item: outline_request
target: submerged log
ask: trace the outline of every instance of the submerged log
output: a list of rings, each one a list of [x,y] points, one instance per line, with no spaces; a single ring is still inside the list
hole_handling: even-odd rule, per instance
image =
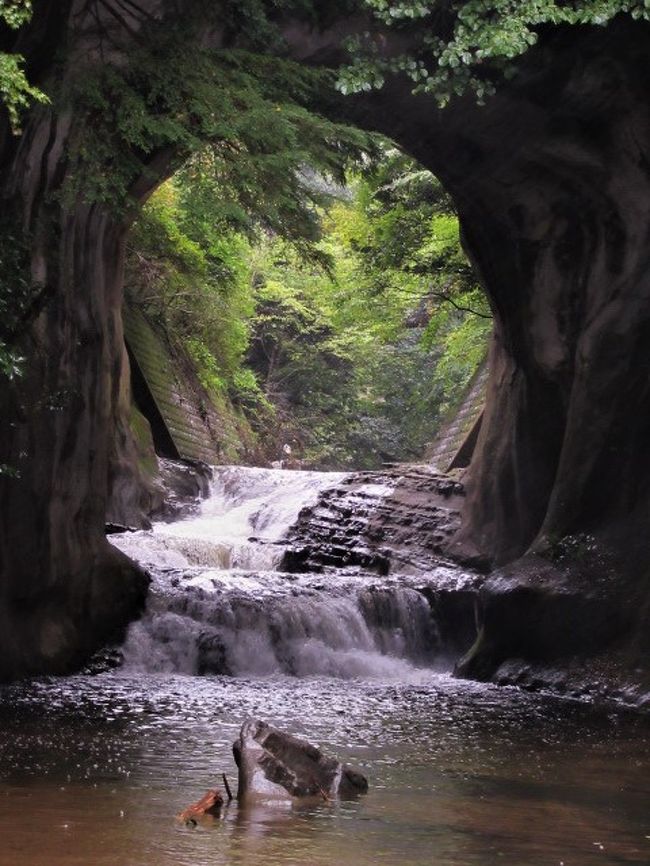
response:
[[[251,719],[243,724],[239,738],[233,745],[234,756],[239,770],[238,800],[254,797],[286,798],[291,797],[320,797],[324,799],[340,796],[351,796],[368,792],[368,780],[357,770],[323,754],[320,750],[307,741],[283,732],[262,721]]]

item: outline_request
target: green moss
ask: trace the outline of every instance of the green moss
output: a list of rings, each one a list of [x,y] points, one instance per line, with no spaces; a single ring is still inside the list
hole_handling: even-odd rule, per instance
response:
[[[157,475],[158,469],[151,429],[149,423],[136,406],[132,404],[129,419],[129,425],[135,441],[138,454],[138,466],[141,471],[147,478],[152,479]]]

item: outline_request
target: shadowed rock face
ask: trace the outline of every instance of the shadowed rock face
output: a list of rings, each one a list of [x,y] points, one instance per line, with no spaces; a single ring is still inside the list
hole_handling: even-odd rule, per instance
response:
[[[501,567],[498,592],[486,592],[484,628],[467,673],[483,675],[515,650],[526,659],[553,645],[555,656],[568,656],[577,648],[572,623],[581,609],[580,646],[583,651],[616,647],[626,666],[649,666],[650,599],[646,565],[650,556],[650,452],[645,445],[650,434],[650,170],[647,155],[650,140],[649,71],[646,61],[650,28],[622,17],[606,28],[563,29],[545,33],[538,46],[522,60],[517,77],[481,110],[461,99],[441,116],[423,98],[409,97],[397,82],[357,106],[360,118],[374,120],[442,179],[458,205],[464,242],[491,302],[495,322],[485,414],[472,464],[467,474],[463,526],[448,549],[449,555],[482,556]],[[583,557],[578,548],[557,563],[557,545],[588,538],[599,555]],[[555,597],[564,596],[583,597],[571,616]],[[596,605],[587,598],[603,578]],[[610,622],[601,614],[609,606]],[[520,612],[529,626],[521,628]]]
[[[61,672],[76,667],[95,649],[114,637],[142,607],[148,581],[140,569],[109,545],[104,536],[109,478],[115,487],[123,518],[141,510],[148,500],[130,427],[130,386],[121,318],[124,248],[129,221],[103,204],[90,204],[81,197],[63,203],[61,193],[69,176],[68,152],[74,120],[70,109],[40,108],[33,110],[20,137],[12,135],[3,116],[0,122],[0,212],[14,235],[28,242],[26,269],[30,271],[34,295],[32,312],[12,336],[15,350],[26,359],[24,376],[14,382],[0,381],[0,462],[15,469],[15,475],[0,474],[0,678],[43,672]],[[24,36],[24,51],[43,77],[57,64],[63,84],[74,69],[55,59],[64,44],[71,52],[88,46],[83,17],[77,18],[82,3],[39,3],[33,23]],[[162,168],[154,159],[146,180],[134,184],[134,196],[141,199],[155,184]],[[73,35],[73,21],[80,31]]]
[[[1,388],[0,460],[17,471],[0,479],[0,679],[20,674],[67,671],[115,634],[142,607],[147,581],[140,569],[110,547],[103,535],[110,459],[116,441],[130,442],[127,417],[123,414],[125,377],[119,298],[124,231],[102,209],[81,204],[58,227],[66,240],[57,240],[50,231],[53,216],[48,198],[58,157],[66,142],[66,123],[58,119],[45,118],[25,133],[0,184],[0,199],[8,181],[19,186],[23,202],[31,204],[29,214],[16,209],[16,219],[34,220],[33,267],[52,295],[18,348],[28,359],[24,377]],[[130,489],[138,484],[138,462],[125,460],[121,471]],[[59,252],[53,261],[52,244]]]
[[[490,300],[495,320],[486,412],[468,479],[462,541],[501,564],[573,532],[607,532],[614,543],[614,529],[625,523],[636,536],[632,521],[650,517],[650,453],[642,446],[650,427],[650,388],[646,372],[650,363],[650,251],[650,168],[645,154],[650,136],[650,109],[645,98],[650,80],[645,58],[650,40],[650,28],[621,18],[608,28],[558,30],[548,35],[521,62],[518,76],[482,108],[460,99],[444,113],[435,112],[425,97],[411,97],[397,82],[356,105],[361,123],[379,125],[444,181],[459,209],[464,242]]]
[[[232,746],[239,773],[238,799],[290,797],[318,797],[327,798],[351,796],[368,792],[367,779],[355,769],[323,754],[320,750],[305,740],[289,735],[259,720],[249,720],[242,726],[239,738]]]

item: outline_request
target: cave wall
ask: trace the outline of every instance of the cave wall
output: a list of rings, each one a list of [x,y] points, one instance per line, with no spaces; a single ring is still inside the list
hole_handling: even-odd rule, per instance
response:
[[[19,347],[29,359],[24,376],[2,388],[1,460],[17,472],[0,480],[0,679],[17,673],[63,670],[79,662],[99,643],[109,638],[142,604],[147,581],[137,568],[109,545],[103,535],[109,456],[118,421],[118,394],[123,384],[123,335],[116,297],[118,293],[124,234],[99,207],[80,205],[74,214],[66,214],[55,269],[48,268],[52,238],[46,230],[40,237],[37,217],[33,267],[43,266],[42,281],[53,284],[52,297]],[[25,134],[17,153],[14,178],[22,178],[29,196],[32,184],[42,182],[28,167],[47,163],[43,150],[53,141],[38,128]]]
[[[411,97],[405,85],[391,84],[375,96],[359,100],[356,110],[362,124],[378,126],[441,178],[457,203],[465,246],[489,298],[495,321],[486,412],[471,470],[464,537],[497,564],[507,562],[558,537],[581,531],[607,532],[638,517],[644,523],[648,515],[650,455],[643,447],[650,422],[649,352],[650,300],[650,165],[647,154],[650,132],[649,74],[645,60],[650,42],[649,25],[622,17],[606,28],[571,28],[551,33],[521,61],[518,75],[482,108],[468,99],[458,99],[441,115],[426,97]]]
[[[411,96],[406,85],[393,81],[377,95],[360,98],[352,110],[364,125],[377,125],[440,177],[458,206],[464,245],[490,301],[495,321],[485,413],[469,472],[462,527],[448,552],[498,571],[486,587],[481,616],[481,637],[462,669],[470,676],[490,677],[512,654],[539,660],[541,646],[553,660],[599,651],[617,654],[630,669],[650,666],[647,636],[650,632],[650,536],[650,451],[645,447],[650,431],[650,160],[650,74],[646,63],[650,26],[622,15],[606,28],[571,28],[549,31],[519,63],[518,74],[481,108],[467,98],[455,100],[442,115],[423,97]],[[568,615],[561,601],[567,594],[577,600]]]
[[[0,213],[28,246],[28,263],[35,303],[13,341],[13,347],[24,360],[22,377],[0,381],[0,462],[12,470],[0,474],[0,680],[26,674],[63,672],[79,665],[95,648],[118,636],[143,606],[148,580],[144,573],[107,542],[104,531],[111,464],[120,459],[134,487],[140,482],[137,461],[127,457],[133,442],[129,424],[130,389],[121,316],[124,253],[129,217],[104,203],[90,202],[81,194],[68,195],[70,134],[75,120],[67,104],[35,107],[26,118],[21,135],[12,134],[5,116],[0,117]],[[43,2],[36,7],[34,21],[17,48],[32,58],[35,73],[56,75],[64,92],[67,68],[61,60],[67,50],[71,69],[83,46],[90,57],[96,45],[79,2]],[[134,181],[133,195],[143,199],[165,171],[164,160],[147,166],[143,177]],[[13,287],[2,285],[5,297]]]
[[[650,218],[648,25],[625,17],[606,27],[550,31],[521,62],[518,75],[482,108],[464,97],[441,114],[428,97],[411,95],[409,82],[391,81],[381,92],[349,100],[335,111],[361,125],[387,133],[441,178],[458,205],[465,245],[490,299],[495,319],[486,411],[469,476],[467,503],[457,548],[500,566],[528,553],[543,554],[568,535],[593,535],[617,559],[611,581],[626,573],[638,611],[647,610],[647,527],[650,504],[650,454],[645,447],[650,426],[650,243]],[[59,194],[67,175],[66,149],[73,118],[64,108],[34,108],[19,140],[4,125],[0,131],[0,202],[30,238],[32,278],[44,291],[44,301],[17,346],[29,360],[24,379],[1,388],[0,461],[16,468],[21,476],[0,479],[0,674],[66,669],[136,611],[144,590],[143,576],[108,545],[103,535],[109,473],[118,441],[122,455],[131,447],[126,412],[128,385],[121,317],[124,244],[129,220],[80,198],[63,206]],[[71,59],[92,55],[93,23],[83,17],[83,2],[43,2],[28,36],[42,69],[59,47],[67,22],[77,22]],[[300,29],[289,37],[292,56],[324,64],[351,27],[346,25],[310,41]],[[175,154],[159,152],[132,185],[134,199],[143,200],[172,167]],[[160,4],[145,2],[156,15]]]

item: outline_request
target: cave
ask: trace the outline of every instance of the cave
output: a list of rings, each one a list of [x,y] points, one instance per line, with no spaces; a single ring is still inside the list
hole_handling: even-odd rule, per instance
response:
[[[650,595],[647,578],[650,456],[644,447],[650,427],[650,348],[649,189],[648,24],[622,15],[605,27],[554,28],[518,62],[518,73],[481,107],[470,95],[457,98],[441,113],[428,96],[413,96],[410,82],[397,77],[377,92],[346,99],[327,109],[345,120],[388,135],[443,181],[459,209],[464,245],[489,297],[495,321],[486,408],[469,471],[463,525],[451,552],[535,587],[552,583],[556,548],[567,537],[589,536],[606,561],[608,602],[626,610],[620,620],[635,637],[634,659],[645,658]],[[0,433],[0,462],[17,469],[0,477],[0,620],[3,626],[0,676],[69,669],[111,631],[128,620],[143,598],[142,574],[105,542],[104,529],[111,463],[129,461],[128,406],[131,390],[144,399],[137,375],[130,377],[121,321],[124,247],[132,213],[116,214],[107,204],[82,198],[63,203],[58,194],[72,167],[67,157],[76,120],[67,110],[41,105],[32,109],[18,138],[4,117],[0,134],[0,198],[29,241],[32,281],[42,289],[42,300],[17,344],[28,361],[23,378],[0,385],[3,424]],[[71,65],[98,36],[76,3],[42,2],[16,45],[40,81],[74,73],[57,59],[61,43],[70,46]],[[341,39],[359,24],[346,18],[317,32],[302,21],[281,22],[293,59],[325,65],[339,59]],[[179,155],[164,148],[141,157],[142,171],[129,179],[129,196],[141,202],[178,164]],[[103,7],[112,60],[118,63],[144,19],[133,11],[127,28],[111,15],[109,2]],[[485,614],[484,644],[494,656],[504,618]],[[588,579],[591,559],[575,565],[581,580]],[[229,35],[210,33],[205,38],[227,40]]]

